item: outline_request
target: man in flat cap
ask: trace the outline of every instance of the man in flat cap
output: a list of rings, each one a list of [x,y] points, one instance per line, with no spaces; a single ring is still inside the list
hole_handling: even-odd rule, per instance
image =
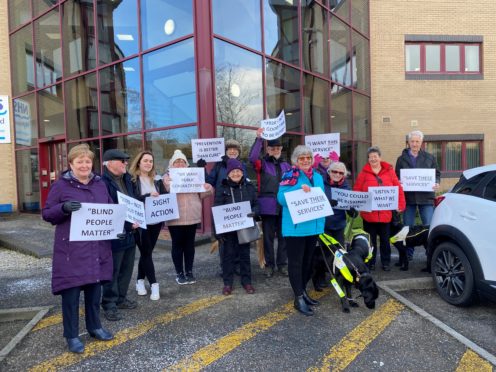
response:
[[[112,240],[113,270],[113,277],[111,282],[108,282],[103,285],[102,306],[105,318],[110,321],[117,321],[123,318],[118,309],[133,309],[137,307],[137,303],[126,298],[129,285],[132,275],[134,266],[136,245],[134,237],[134,230],[139,226],[125,221],[124,231],[120,239]],[[110,149],[105,152],[103,156],[104,173],[102,178],[106,185],[110,195],[116,205],[118,202],[117,191],[131,197],[135,197],[131,181],[131,177],[126,168],[129,159],[129,155],[122,151],[117,149]]]

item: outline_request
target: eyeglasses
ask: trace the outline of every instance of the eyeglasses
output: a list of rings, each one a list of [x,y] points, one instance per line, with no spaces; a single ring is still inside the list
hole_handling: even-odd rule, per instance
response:
[[[336,174],[343,175],[346,173],[338,171],[334,170],[331,170],[331,173]]]
[[[119,161],[124,164],[127,163],[128,163],[128,159],[113,159],[113,161]]]
[[[301,156],[296,159],[299,161],[306,161],[304,160],[311,161],[312,159],[312,157],[310,156]]]

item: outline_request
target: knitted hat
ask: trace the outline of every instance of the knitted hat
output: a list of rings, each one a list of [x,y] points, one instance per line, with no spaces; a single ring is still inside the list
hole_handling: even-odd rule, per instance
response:
[[[239,142],[233,139],[230,139],[225,142],[225,147],[226,151],[230,148],[234,148],[238,150],[239,153],[241,153],[241,147]]]
[[[227,174],[229,174],[232,170],[237,169],[243,171],[242,163],[239,160],[235,159],[228,159],[227,164]]]
[[[182,152],[182,151],[178,149],[176,150],[175,150],[170,160],[169,161],[169,168],[171,168],[176,160],[180,159],[184,160],[188,165],[188,161],[186,157]]]

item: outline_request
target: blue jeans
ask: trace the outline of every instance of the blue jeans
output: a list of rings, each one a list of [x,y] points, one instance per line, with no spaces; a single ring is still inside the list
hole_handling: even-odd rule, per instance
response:
[[[403,214],[403,224],[412,227],[415,225],[415,220],[417,208],[418,207],[420,217],[423,225],[430,225],[434,210],[434,205],[425,205],[407,204],[405,210]],[[413,256],[414,247],[407,246],[407,251],[409,256]]]

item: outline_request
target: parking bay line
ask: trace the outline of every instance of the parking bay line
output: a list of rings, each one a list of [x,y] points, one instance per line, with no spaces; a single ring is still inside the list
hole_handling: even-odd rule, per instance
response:
[[[48,327],[62,323],[62,313],[59,313],[45,318],[41,320],[37,324],[30,332],[34,332]],[[79,308],[79,316],[84,316],[85,313],[83,308]]]
[[[204,347],[199,350],[192,355],[185,358],[174,365],[166,367],[163,371],[196,371],[206,367],[227,354],[243,343],[254,337],[258,334],[266,330],[295,313],[293,306],[293,302],[290,302],[277,309],[260,317],[252,322],[246,324],[219,339],[215,342]],[[326,289],[322,292],[312,292],[312,297],[317,299],[329,294],[330,289]]]
[[[483,372],[492,372],[493,368],[492,365],[470,349],[468,349],[464,354],[461,359],[455,372],[470,372],[474,371]]]
[[[390,299],[381,306],[351,331],[338,343],[332,347],[327,355],[325,355],[320,366],[310,368],[306,371],[316,372],[314,371],[342,371],[395,319],[401,312],[405,308],[403,304],[393,299]]]
[[[227,296],[216,296],[208,298],[204,298],[181,307],[173,311],[162,314],[150,320],[141,323],[136,326],[122,330],[116,333],[113,340],[105,342],[94,341],[86,345],[84,354],[78,354],[67,352],[43,362],[30,368],[29,371],[53,371],[59,368],[70,366],[83,360],[142,336],[156,326],[166,324],[197,312],[219,303],[227,299]]]

